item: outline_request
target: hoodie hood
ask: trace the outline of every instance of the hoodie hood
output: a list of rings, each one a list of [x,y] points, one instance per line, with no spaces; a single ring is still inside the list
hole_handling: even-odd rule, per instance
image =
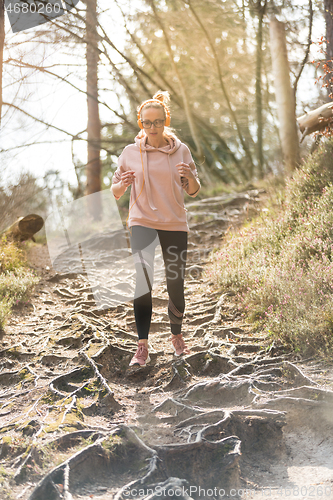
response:
[[[156,148],[152,146],[150,146],[147,142],[148,136],[145,136],[140,138],[139,135],[135,137],[135,142],[139,149],[141,144],[141,151],[149,152],[150,151],[160,151],[169,155],[174,153],[178,150],[181,145],[181,141],[176,137],[168,137],[170,136],[165,137],[168,143],[169,144],[165,146],[160,148]]]
[[[148,169],[149,157],[148,153],[158,151],[166,154],[166,158],[168,162],[170,174],[171,174],[171,187],[174,199],[176,204],[184,208],[177,200],[174,188],[176,180],[174,176],[174,172],[170,162],[170,156],[174,153],[179,149],[181,145],[181,141],[176,137],[171,137],[167,136],[165,138],[168,143],[166,146],[158,148],[153,147],[147,143],[148,136],[141,137],[136,136],[135,140],[136,146],[141,150],[144,172],[145,184],[147,195],[148,202],[151,209],[157,212],[157,209],[153,202],[150,184],[150,178]]]

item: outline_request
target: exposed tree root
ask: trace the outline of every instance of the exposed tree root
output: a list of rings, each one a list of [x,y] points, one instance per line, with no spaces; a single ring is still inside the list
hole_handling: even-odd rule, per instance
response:
[[[200,439],[192,443],[171,445],[157,446],[155,448],[161,461],[161,466],[166,476],[185,478],[191,485],[200,485],[205,488],[211,488],[213,487],[230,489],[239,486],[239,471],[238,464],[240,456],[240,440],[236,437],[231,436],[219,440],[211,441]]]
[[[303,445],[315,435],[317,449],[327,449],[325,469],[329,469],[333,426],[333,392],[320,386],[294,362],[293,356],[243,323],[229,295],[212,290],[201,274],[209,253],[230,225],[238,224],[244,213],[244,202],[255,206],[257,194],[253,193],[199,202],[196,227],[189,235],[187,282],[189,299],[185,310],[184,332],[192,354],[174,359],[170,346],[166,288],[161,285],[157,297],[153,296],[153,311],[150,347],[151,362],[145,367],[128,367],[129,361],[136,349],[137,337],[131,327],[134,323],[132,304],[126,303],[100,311],[93,300],[93,287],[80,271],[82,264],[69,252],[66,256],[68,267],[78,273],[57,274],[40,284],[43,297],[37,304],[32,318],[13,335],[8,336],[0,354],[0,457],[4,478],[10,478],[13,497],[25,500],[70,500],[79,496],[85,500],[105,491],[105,497],[116,500],[135,499],[155,500],[179,497],[185,500],[239,498],[229,490],[257,484],[276,478],[291,475],[299,458],[297,444],[304,433]],[[101,270],[100,263],[107,264],[106,245],[111,242],[100,240],[91,244],[101,248],[100,261],[94,256],[88,255],[93,270]],[[199,488],[218,488],[212,495],[199,495]],[[195,289],[205,283],[206,291],[199,294]],[[102,297],[110,291],[101,285]],[[309,450],[309,456],[314,457],[316,450]],[[289,461],[290,469],[281,466]]]

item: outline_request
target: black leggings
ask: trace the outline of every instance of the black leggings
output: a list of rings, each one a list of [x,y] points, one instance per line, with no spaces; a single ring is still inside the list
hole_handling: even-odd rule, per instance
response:
[[[184,290],[184,281],[187,253],[187,232],[183,231],[175,231],[157,230],[141,226],[132,226],[131,246],[136,268],[136,285],[134,303],[134,310],[135,318],[139,339],[148,339],[148,335],[151,323],[152,307],[152,298],[151,293],[153,282],[155,248],[160,242],[164,261],[166,276],[167,290],[169,295],[168,312],[170,322],[171,332],[175,335],[180,334],[185,307]]]

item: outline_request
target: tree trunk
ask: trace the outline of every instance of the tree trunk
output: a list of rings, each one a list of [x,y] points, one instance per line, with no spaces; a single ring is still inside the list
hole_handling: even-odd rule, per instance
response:
[[[331,102],[323,105],[298,118],[297,120],[300,130],[302,133],[302,137],[300,142],[302,142],[305,136],[317,131],[321,130],[327,126],[333,124],[333,103]]]
[[[333,75],[332,73],[333,69],[333,61],[332,63],[333,57],[333,0],[324,0],[324,5],[326,28],[326,54],[327,64],[329,65],[331,72],[326,77],[327,82],[328,86],[327,89],[329,97],[333,98],[333,81],[332,83]]]
[[[24,217],[20,217],[17,221],[5,230],[0,233],[18,241],[24,241],[30,239],[34,239],[34,234],[41,230],[44,224],[44,219],[40,216],[35,214],[31,214]]]
[[[101,191],[101,169],[100,154],[101,126],[99,114],[98,97],[98,69],[99,55],[97,25],[97,0],[86,0],[86,32],[87,48],[86,52],[87,74],[87,96],[88,118],[87,130],[88,148],[88,160],[86,168],[86,175],[87,179],[86,190],[86,196]],[[101,213],[101,206],[98,196],[92,197],[94,204],[90,208],[91,215],[95,218],[99,218]]]
[[[262,49],[263,37],[263,18],[266,8],[266,0],[263,6],[261,4],[261,0],[257,3],[258,23],[257,40],[256,63],[256,106],[257,128],[257,155],[259,175],[262,178],[264,175],[263,141],[263,121],[262,112],[263,108],[262,103],[262,61],[263,53]],[[252,178],[253,171],[251,176]]]
[[[4,45],[5,33],[5,29],[4,22],[5,24],[4,5],[4,0],[0,0],[0,125],[1,127],[2,107],[3,98],[2,91],[2,86],[3,64],[3,57]]]
[[[270,39],[272,64],[275,81],[275,90],[279,123],[279,131],[285,168],[285,172],[289,174],[293,171],[299,161],[299,145],[296,122],[294,97],[290,82],[289,66],[288,59],[284,24],[275,18],[270,19]]]

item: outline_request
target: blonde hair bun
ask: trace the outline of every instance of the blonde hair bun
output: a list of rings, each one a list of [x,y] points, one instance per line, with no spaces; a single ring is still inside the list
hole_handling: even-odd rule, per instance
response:
[[[163,91],[159,90],[154,94],[153,99],[159,100],[160,101],[164,104],[167,105],[170,101],[170,95],[168,91]]]

